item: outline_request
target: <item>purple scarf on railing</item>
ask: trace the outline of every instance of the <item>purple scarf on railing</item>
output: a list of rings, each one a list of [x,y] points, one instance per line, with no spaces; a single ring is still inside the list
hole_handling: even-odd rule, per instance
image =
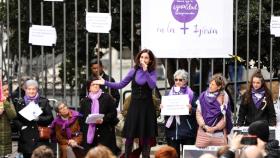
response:
[[[72,133],[71,128],[70,126],[74,124],[75,122],[81,115],[80,113],[74,110],[69,110],[70,112],[68,120],[63,120],[61,116],[57,116],[52,123],[51,126],[52,129],[55,129],[56,124],[57,125],[61,126],[62,130],[62,131],[66,131],[67,137],[69,139],[73,138],[72,137]]]
[[[91,114],[98,114],[99,112],[99,102],[98,100],[102,93],[102,92],[101,88],[97,93],[94,93],[90,92],[88,96],[91,100],[92,101],[91,104]],[[96,128],[96,124],[94,123],[92,123],[88,125],[87,139],[87,143],[90,144],[93,142]]]
[[[25,103],[27,106],[30,102],[34,101],[34,103],[38,104],[39,100],[39,94],[37,93],[36,95],[32,97],[25,95],[24,98]]]
[[[230,106],[231,108],[229,101],[227,104],[224,108],[225,109],[221,110],[220,104],[217,100],[218,95],[219,97],[219,92],[210,93],[209,90],[202,92],[199,98],[199,100],[201,108],[201,112],[206,125],[212,127],[214,126],[219,122],[223,115],[223,111],[225,112],[226,118],[226,123],[227,133],[230,133],[230,131],[232,128],[231,111]]]
[[[251,96],[252,94],[252,99],[257,109],[259,109],[260,106],[264,97],[265,93],[265,92],[264,88],[260,88],[256,90],[253,88],[252,87],[252,92]]]

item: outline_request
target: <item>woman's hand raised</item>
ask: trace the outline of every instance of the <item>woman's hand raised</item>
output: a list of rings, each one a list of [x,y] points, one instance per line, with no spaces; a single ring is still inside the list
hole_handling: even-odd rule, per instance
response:
[[[92,84],[103,85],[105,84],[105,80],[103,78],[99,78],[99,80],[94,80],[92,83]]]

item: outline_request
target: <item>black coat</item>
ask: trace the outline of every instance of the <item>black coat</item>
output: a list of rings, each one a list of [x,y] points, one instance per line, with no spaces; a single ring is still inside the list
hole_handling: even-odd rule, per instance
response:
[[[109,94],[109,90],[111,90],[111,94],[114,99],[114,103],[116,109],[117,108],[119,103],[120,97],[119,91],[116,89],[112,89],[104,85],[100,85],[100,87],[102,90],[104,92]],[[84,83],[81,88],[80,93],[79,95],[81,100],[87,95],[86,84],[87,83]],[[102,78],[106,81],[115,82],[114,78],[110,77],[104,72],[103,73]],[[93,76],[90,76],[89,80],[92,80],[93,78]]]
[[[39,138],[38,126],[46,126],[50,125],[53,120],[52,109],[50,105],[49,106],[49,102],[46,98],[40,97],[39,100],[38,104],[41,109],[42,109],[43,113],[39,116],[39,120],[37,121],[34,120],[30,121],[26,119],[21,115],[20,116],[19,111],[23,109],[26,105],[23,98],[15,100],[15,108],[17,113],[17,117],[14,119],[14,123],[18,130],[19,130],[20,134],[18,145],[18,151],[22,153],[29,154],[31,154],[34,149],[39,146],[44,144],[48,144],[48,141],[40,141]],[[22,128],[23,126],[27,126],[27,128],[23,129]]]
[[[90,148],[95,146],[99,144],[106,146],[111,149],[113,153],[116,153],[116,143],[115,130],[115,126],[118,122],[117,116],[117,112],[115,107],[113,98],[108,94],[106,93],[102,93],[98,100],[99,100],[99,112],[100,114],[104,114],[103,123],[101,124],[96,125],[96,127],[94,139],[92,144],[87,144],[87,140],[88,124],[84,123],[88,115],[91,114],[91,99],[87,97],[81,100],[80,107],[80,111],[79,111],[82,115],[80,122],[81,128],[82,133],[83,131],[83,143],[82,143],[86,150],[89,150]]]
[[[272,100],[268,100],[267,103],[266,107],[263,109],[262,109],[264,106],[264,102],[262,102],[259,109],[257,109],[253,101],[252,102],[252,98],[249,104],[245,104],[244,98],[243,98],[239,109],[237,125],[240,126],[248,126],[253,122],[260,120],[264,120],[268,121],[270,127],[271,126],[275,126],[276,124],[276,115],[273,102]],[[246,96],[246,94],[243,95]]]

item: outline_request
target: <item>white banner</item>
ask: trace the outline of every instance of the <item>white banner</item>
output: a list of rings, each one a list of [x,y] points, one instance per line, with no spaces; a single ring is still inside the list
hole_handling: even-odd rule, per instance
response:
[[[95,33],[109,33],[109,32],[111,29],[112,18],[110,14],[108,13],[93,13],[87,12],[86,15],[86,29],[88,32]]]
[[[48,46],[52,46],[56,44],[57,37],[56,30],[55,28],[51,26],[33,25],[29,28],[29,43],[33,45]]]
[[[152,50],[158,58],[228,58],[233,51],[233,0],[163,0],[141,0],[141,35],[142,49],[147,48]]]

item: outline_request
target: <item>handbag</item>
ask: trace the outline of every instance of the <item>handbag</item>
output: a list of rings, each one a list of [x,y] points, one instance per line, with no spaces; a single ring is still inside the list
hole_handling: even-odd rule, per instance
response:
[[[42,126],[38,126],[39,136],[40,140],[47,140],[51,138],[51,129],[48,127]]]

